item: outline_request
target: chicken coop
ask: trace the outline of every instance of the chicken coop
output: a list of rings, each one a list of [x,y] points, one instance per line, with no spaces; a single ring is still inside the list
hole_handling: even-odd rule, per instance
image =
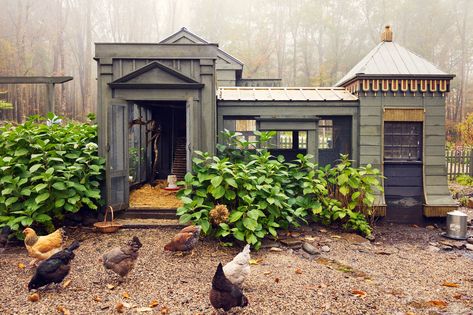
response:
[[[158,43],[141,44],[129,43],[95,43],[95,57],[98,67],[98,103],[99,151],[106,159],[106,181],[104,189],[108,205],[123,210],[130,209],[130,193],[148,183],[154,186],[170,174],[182,179],[186,171],[191,171],[191,159],[195,150],[214,152],[218,139],[217,134],[225,129],[239,132],[248,139],[253,139],[255,130],[277,131],[271,147],[273,155],[281,155],[290,160],[300,153],[310,153],[320,165],[333,164],[341,154],[348,154],[356,165],[371,164],[383,171],[385,191],[378,194],[376,204],[377,215],[391,221],[415,223],[430,217],[442,217],[456,206],[448,191],[445,162],[445,97],[454,76],[443,72],[431,63],[393,41],[392,31],[386,27],[381,41],[333,87],[282,87],[280,79],[247,79],[243,77],[244,63],[213,44],[184,28]]]

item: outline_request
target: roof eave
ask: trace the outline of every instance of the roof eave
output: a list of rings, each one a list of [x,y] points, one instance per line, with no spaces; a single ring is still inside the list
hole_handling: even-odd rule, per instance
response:
[[[381,78],[390,79],[449,79],[449,80],[453,79],[456,75],[452,74],[358,74],[353,77],[337,83],[335,86],[342,87],[347,85],[359,79],[377,79]]]

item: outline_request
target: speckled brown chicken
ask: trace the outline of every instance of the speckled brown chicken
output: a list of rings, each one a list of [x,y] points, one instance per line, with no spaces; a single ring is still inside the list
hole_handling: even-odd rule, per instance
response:
[[[125,246],[120,247],[116,247],[107,252],[103,256],[103,264],[105,268],[113,271],[120,276],[120,282],[124,281],[124,278],[133,268],[135,264],[138,257],[138,251],[142,246],[142,245],[138,237],[134,236]]]
[[[198,241],[201,231],[201,227],[192,225],[193,226],[188,226],[184,228],[177,234],[173,237],[172,241],[165,245],[163,249],[170,251],[177,251],[186,252],[190,251],[194,248]]]

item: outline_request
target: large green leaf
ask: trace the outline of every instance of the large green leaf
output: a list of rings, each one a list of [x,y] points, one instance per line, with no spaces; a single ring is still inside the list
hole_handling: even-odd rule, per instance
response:
[[[243,220],[243,224],[248,230],[255,231],[258,225],[257,221],[254,219],[249,217],[245,217]]]
[[[50,195],[49,192],[44,192],[46,193],[43,193],[39,195],[35,198],[35,202],[39,204],[48,199]]]

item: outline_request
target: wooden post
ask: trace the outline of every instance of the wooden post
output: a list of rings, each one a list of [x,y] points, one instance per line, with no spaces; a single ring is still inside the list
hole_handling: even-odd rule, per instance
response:
[[[470,166],[468,170],[468,175],[473,176],[473,149],[470,149]]]
[[[55,100],[54,89],[54,83],[48,83],[47,86],[48,105],[48,112],[54,113],[55,107],[55,103],[54,105]]]

